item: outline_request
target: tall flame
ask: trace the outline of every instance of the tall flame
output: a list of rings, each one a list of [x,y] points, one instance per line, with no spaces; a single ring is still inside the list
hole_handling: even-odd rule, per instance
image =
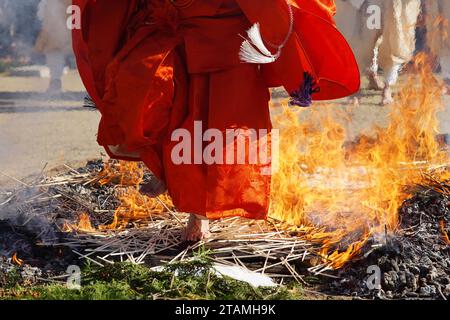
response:
[[[341,267],[358,252],[370,237],[382,236],[386,232],[396,231],[398,224],[398,210],[402,203],[410,196],[405,187],[417,184],[422,180],[424,171],[447,161],[447,155],[440,147],[435,137],[438,132],[437,112],[441,109],[441,85],[426,64],[424,55],[419,55],[415,61],[416,74],[408,79],[398,95],[389,117],[390,122],[387,128],[375,128],[375,134],[371,136],[361,136],[357,142],[351,144],[346,143],[347,129],[337,119],[349,121],[345,113],[339,117],[335,106],[321,106],[312,110],[307,122],[301,122],[303,109],[292,110],[286,107],[275,119],[281,131],[280,170],[273,178],[271,216],[278,219],[297,225],[313,226],[317,228],[310,236],[321,240],[323,244],[322,255],[334,269]]]
[[[406,82],[400,91],[391,111],[387,128],[374,128],[373,134],[360,136],[356,142],[348,143],[349,130],[345,126],[352,120],[347,109],[343,111],[332,105],[318,106],[307,111],[283,106],[275,111],[274,123],[280,130],[280,160],[279,169],[273,177],[270,216],[294,226],[306,238],[322,245],[321,254],[324,262],[331,268],[340,268],[357,254],[370,238],[382,239],[387,232],[396,232],[399,222],[398,209],[410,195],[405,187],[420,184],[424,179],[424,173],[431,168],[447,164],[447,154],[440,147],[435,137],[438,132],[437,112],[442,109],[441,92],[442,84],[436,79],[427,64],[425,55],[419,55],[415,60],[416,71]],[[167,194],[153,200],[140,194],[138,185],[143,181],[143,169],[141,165],[121,162],[119,164],[106,166],[100,175],[100,184],[114,183],[129,186],[118,193],[121,204],[115,212],[113,223],[98,228],[104,230],[123,228],[131,222],[145,219],[174,206]],[[91,226],[81,219],[78,230],[89,230]],[[441,173],[449,179],[448,170]],[[306,117],[304,113],[308,113],[306,122],[301,120]]]

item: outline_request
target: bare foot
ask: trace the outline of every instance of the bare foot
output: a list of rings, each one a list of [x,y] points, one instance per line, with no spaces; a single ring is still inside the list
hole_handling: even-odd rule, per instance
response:
[[[382,90],[385,88],[385,84],[384,83],[376,73],[372,72],[371,71],[368,75],[369,83],[368,89],[373,90]]]
[[[356,107],[360,105],[360,101],[359,97],[355,96],[356,97],[352,97],[351,100],[351,104]]]
[[[443,95],[450,95],[450,78],[446,78],[445,80],[444,78],[444,83],[445,85],[443,89]]]
[[[205,217],[200,215],[190,214],[189,220],[186,228],[183,235],[182,239],[186,241],[194,241],[194,242],[206,239],[210,236],[209,225],[209,219]]]
[[[140,189],[140,192],[150,197],[157,197],[162,194],[164,194],[167,190],[167,188],[164,182],[155,177],[152,177],[150,181],[146,184],[142,185]]]
[[[392,104],[394,102],[393,95],[391,88],[388,86],[387,85],[383,91],[382,105],[384,105],[384,106]]]

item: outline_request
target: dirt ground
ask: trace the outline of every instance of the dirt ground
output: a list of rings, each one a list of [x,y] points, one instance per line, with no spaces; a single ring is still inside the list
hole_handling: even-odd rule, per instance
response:
[[[0,188],[17,184],[16,179],[25,182],[45,170],[47,171],[64,165],[75,166],[84,164],[88,160],[105,156],[103,150],[96,144],[96,134],[99,117],[98,112],[82,108],[82,100],[84,96],[84,89],[77,72],[72,70],[63,79],[64,94],[60,97],[50,101],[44,93],[48,84],[48,80],[35,77],[16,77],[0,76]],[[379,107],[380,96],[376,92],[363,91],[360,105],[351,111],[352,123],[347,126],[353,137],[360,132],[376,125],[385,126],[390,107]],[[439,115],[441,122],[441,133],[450,133],[450,100],[447,96],[445,101],[446,110]],[[344,108],[353,103],[351,98],[340,100],[338,108]]]
[[[0,77],[0,186],[18,183],[7,176],[26,181],[33,175],[39,174],[43,169],[48,170],[66,164],[75,166],[84,162],[89,159],[101,157],[102,151],[96,142],[96,131],[100,116],[97,112],[82,108],[83,93],[84,89],[77,72],[72,71],[63,78],[64,95],[58,99],[49,101],[44,93],[48,84],[48,79],[17,77]]]

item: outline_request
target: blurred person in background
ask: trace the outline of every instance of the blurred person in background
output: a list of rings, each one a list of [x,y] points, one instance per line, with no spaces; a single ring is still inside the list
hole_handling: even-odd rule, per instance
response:
[[[383,90],[382,99],[382,105],[387,105],[393,102],[392,86],[396,85],[401,69],[413,58],[416,47],[416,28],[421,10],[421,0],[337,0],[336,4],[338,9],[336,19],[337,25],[349,41],[356,55],[360,69],[369,78],[369,89]],[[378,28],[374,25],[368,25],[376,20],[377,15],[372,8],[379,8],[381,21]],[[380,68],[384,73],[384,79],[380,79]],[[443,1],[450,2],[450,0]]]
[[[50,84],[47,93],[52,94],[56,94],[62,92],[62,78],[64,69],[66,65],[66,58],[71,52],[71,32],[67,26],[67,9],[71,4],[72,0],[41,0],[39,4],[37,15],[42,24],[41,30],[37,39],[35,46],[35,51],[45,55],[47,65],[50,70]]]
[[[426,1],[426,6],[427,44],[432,54],[436,59],[441,68],[441,73],[446,85],[445,93],[449,94],[450,82],[450,43],[449,32],[450,10],[450,0],[437,0],[433,1]]]
[[[10,53],[10,49],[12,41],[12,18],[10,2],[5,0],[0,2],[0,57],[5,57]]]

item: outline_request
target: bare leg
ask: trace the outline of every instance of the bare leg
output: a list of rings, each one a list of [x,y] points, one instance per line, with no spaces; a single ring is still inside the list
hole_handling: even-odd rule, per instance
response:
[[[386,84],[386,85],[383,91],[382,104],[383,105],[389,105],[393,103],[394,102],[392,90],[390,85]]]
[[[372,90],[381,90],[385,87],[383,82],[379,77],[378,72],[379,74],[379,63],[378,65],[380,47],[383,41],[383,37],[379,36],[375,44],[375,46],[373,50],[373,54],[371,66],[369,69],[368,74],[369,86],[368,88]]]
[[[446,95],[450,95],[450,78],[446,78],[445,80],[444,78],[444,83],[445,85],[443,90],[443,94]]]
[[[443,92],[444,90],[443,94],[450,94],[450,52],[446,52],[448,53],[443,54],[441,58],[442,76],[443,77],[445,86]]]
[[[205,217],[200,215],[190,214],[189,220],[185,231],[183,235],[183,240],[188,241],[198,241],[206,239],[210,236],[209,223],[209,219]]]
[[[390,69],[386,77],[386,81],[384,90],[383,91],[382,105],[388,105],[393,103],[394,102],[392,90],[392,86],[396,84],[398,80],[400,71],[402,66],[403,65],[399,62],[395,61],[393,65]]]
[[[65,65],[65,57],[64,52],[54,51],[46,54],[46,63],[50,70],[50,76],[51,78],[49,87],[46,93],[52,94],[56,94],[61,93],[62,89],[62,84],[61,80],[63,73]]]
[[[369,84],[368,89],[373,90],[380,90],[384,89],[385,85],[378,75],[378,74],[372,71],[370,71],[368,75]]]

